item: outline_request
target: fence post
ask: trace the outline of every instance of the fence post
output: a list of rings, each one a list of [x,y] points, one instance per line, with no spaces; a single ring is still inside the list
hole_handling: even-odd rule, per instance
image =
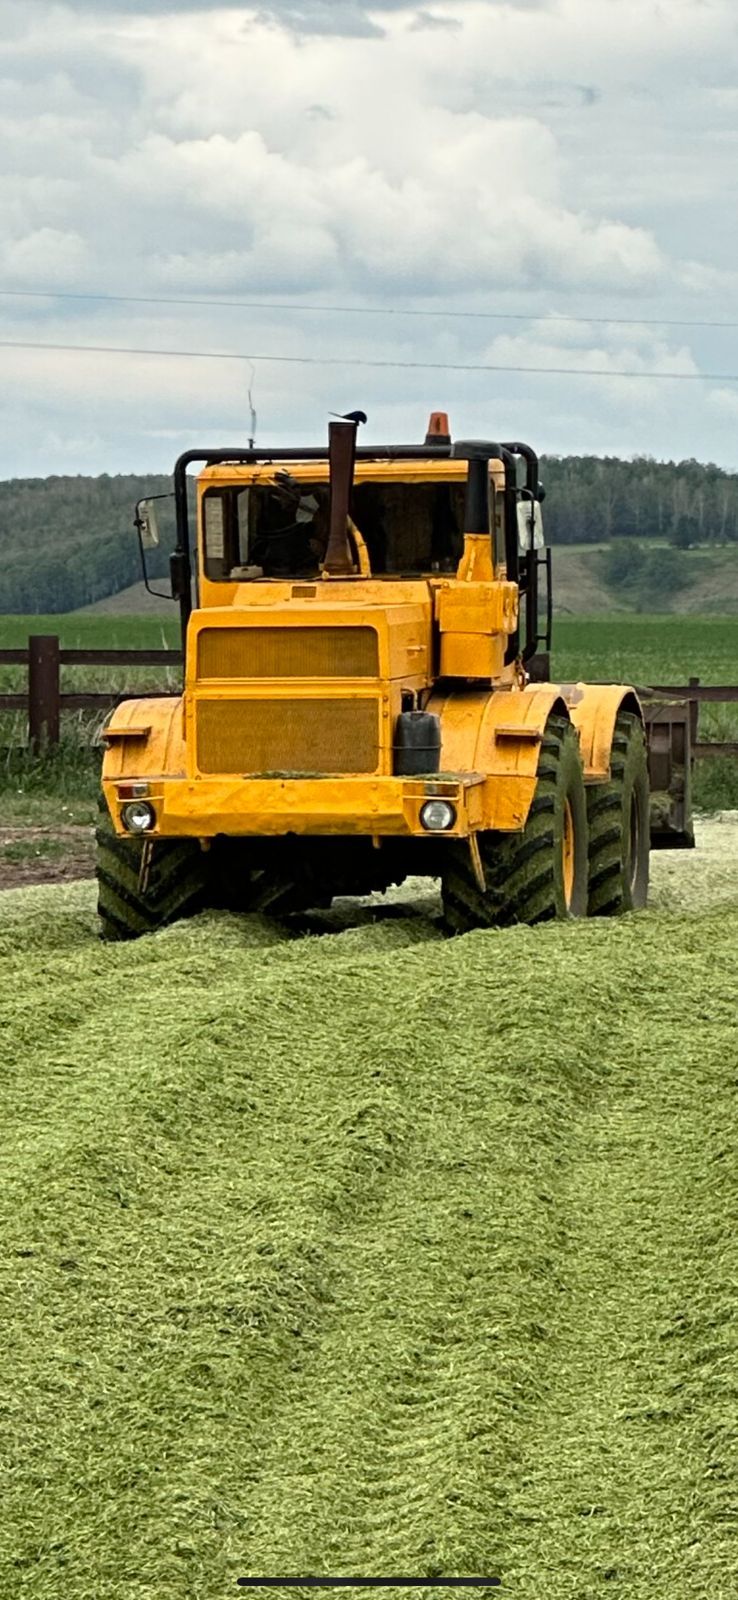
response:
[[[695,697],[690,700],[689,705],[691,743],[693,747],[698,742],[699,711],[700,707],[699,700]],[[700,684],[700,677],[690,677],[689,682],[689,688],[697,688]]]
[[[45,744],[55,745],[59,743],[60,731],[60,681],[59,636],[29,636],[28,643],[28,700],[29,742],[34,753],[39,753]]]

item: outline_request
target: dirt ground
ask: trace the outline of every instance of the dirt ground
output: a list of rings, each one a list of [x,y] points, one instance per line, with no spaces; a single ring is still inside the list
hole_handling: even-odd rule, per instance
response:
[[[91,825],[63,825],[53,826],[0,825],[0,890],[57,882],[63,882],[94,876],[95,852],[94,829]]]

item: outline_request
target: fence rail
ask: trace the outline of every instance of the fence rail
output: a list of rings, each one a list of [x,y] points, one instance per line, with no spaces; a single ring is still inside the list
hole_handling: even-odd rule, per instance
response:
[[[182,668],[181,651],[162,649],[61,649],[58,637],[53,635],[29,636],[27,647],[0,650],[0,666],[26,666],[28,675],[26,691],[0,694],[0,711],[23,711],[27,712],[29,745],[37,752],[47,744],[58,744],[60,737],[62,712],[88,710],[99,712],[111,709],[136,692],[129,689],[108,693],[103,691],[67,692],[61,689],[61,668],[68,667],[142,668],[148,666]],[[655,685],[638,689],[641,695],[692,702],[692,742],[694,755],[700,758],[728,755],[738,758],[738,741],[701,741],[697,736],[700,704],[738,703],[738,685],[705,685],[695,676],[685,685]],[[147,697],[160,697],[170,691],[145,690]]]

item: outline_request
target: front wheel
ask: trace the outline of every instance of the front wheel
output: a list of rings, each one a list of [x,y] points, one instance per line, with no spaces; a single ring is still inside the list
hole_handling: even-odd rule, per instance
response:
[[[578,735],[564,716],[553,714],[547,721],[541,742],[535,793],[524,829],[517,833],[488,832],[477,836],[486,886],[483,892],[477,880],[468,841],[449,844],[447,863],[441,878],[445,925],[456,934],[482,927],[499,927],[584,916],[587,910],[588,848],[587,807]]]
[[[99,800],[100,818],[96,832],[97,856],[98,911],[101,938],[107,942],[133,939],[193,914],[205,905],[208,882],[207,858],[195,840],[145,839],[116,835],[105,799]]]

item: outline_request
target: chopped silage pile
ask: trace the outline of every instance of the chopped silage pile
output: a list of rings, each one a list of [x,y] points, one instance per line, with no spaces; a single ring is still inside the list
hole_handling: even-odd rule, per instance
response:
[[[258,919],[206,916],[130,946],[97,945],[92,885],[11,892],[0,901],[2,971],[2,1402],[3,1508],[0,1514],[0,1596],[49,1600],[221,1600],[244,1574],[498,1574],[510,1596],[572,1600],[727,1600],[738,1592],[736,1481],[738,1326],[736,1091],[738,1051],[738,829],[729,818],[702,832],[703,851],[655,858],[653,910],[629,919],[442,939],[424,904],[397,898],[386,918],[340,908],[329,936],[294,937]]]

